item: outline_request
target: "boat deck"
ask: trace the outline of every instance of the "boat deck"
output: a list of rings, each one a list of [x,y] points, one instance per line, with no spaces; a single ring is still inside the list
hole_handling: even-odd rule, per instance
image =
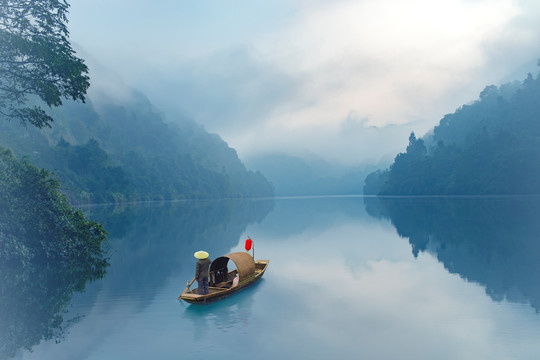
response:
[[[209,294],[202,295],[198,294],[198,287],[188,291],[186,291],[178,298],[191,302],[204,302],[208,299],[212,299],[220,296],[220,292],[225,296],[258,280],[264,273],[270,261],[268,260],[257,260],[255,263],[255,272],[249,277],[241,281],[236,287],[232,287],[232,281],[236,275],[236,270],[231,271],[228,276],[229,280],[228,281],[224,281],[209,287]]]

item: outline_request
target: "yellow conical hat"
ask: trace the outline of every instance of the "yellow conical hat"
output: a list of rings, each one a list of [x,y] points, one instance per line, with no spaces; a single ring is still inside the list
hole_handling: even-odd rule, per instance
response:
[[[208,252],[204,251],[201,250],[194,253],[194,257],[198,259],[205,259],[209,257],[209,256]]]

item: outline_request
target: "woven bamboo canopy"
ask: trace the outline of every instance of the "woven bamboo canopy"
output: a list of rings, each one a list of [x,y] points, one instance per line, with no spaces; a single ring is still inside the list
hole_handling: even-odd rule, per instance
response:
[[[238,273],[240,282],[247,278],[251,276],[255,273],[255,263],[253,257],[249,253],[245,252],[234,252],[221,257],[216,258],[211,265],[210,270],[215,272],[222,271],[228,272],[227,265],[230,259],[232,260],[236,266]]]

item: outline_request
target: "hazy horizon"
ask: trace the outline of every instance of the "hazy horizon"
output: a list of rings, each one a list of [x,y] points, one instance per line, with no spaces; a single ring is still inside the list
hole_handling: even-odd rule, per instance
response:
[[[443,116],[476,99],[484,86],[524,79],[528,72],[536,72],[536,62],[540,55],[540,3],[524,0],[458,0],[441,3],[419,0],[404,3],[395,0],[288,1],[265,3],[238,1],[224,3],[216,1],[202,3],[140,0],[107,2],[72,0],[69,17],[71,40],[87,54],[92,76],[99,71],[93,63],[99,63],[128,85],[140,89],[172,122],[179,114],[196,120],[210,132],[218,134],[245,159],[262,154],[278,152],[299,156],[308,154],[345,164],[375,163],[405,149],[411,130],[421,136],[435,126]],[[95,75],[92,86],[99,86]]]

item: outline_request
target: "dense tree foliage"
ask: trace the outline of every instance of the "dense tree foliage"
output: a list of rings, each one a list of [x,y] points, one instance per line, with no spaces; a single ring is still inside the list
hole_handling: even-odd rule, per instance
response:
[[[540,194],[540,78],[530,75],[521,83],[506,84],[498,88],[492,85],[485,88],[478,101],[461,107],[455,113],[446,115],[434,129],[433,134],[422,139],[417,139],[412,133],[406,152],[397,155],[394,162],[388,170],[373,174],[366,178],[364,190],[365,194],[394,195],[431,195],[435,194],[456,195],[481,194]]]
[[[103,277],[107,265],[102,247],[106,233],[98,223],[86,219],[82,212],[71,208],[66,198],[60,191],[60,182],[45,170],[37,168],[26,159],[18,161],[10,150],[0,149],[0,325],[0,358],[12,357],[20,347],[29,349],[42,340],[60,336],[65,328],[63,313],[73,293],[84,289],[87,281]],[[62,99],[84,100],[89,83],[88,70],[83,61],[75,56],[68,38],[67,17],[68,4],[63,0],[0,0],[0,119],[7,120],[16,119],[20,122],[4,121],[0,123],[21,127],[29,123],[38,128],[49,127],[53,119],[41,106],[55,107],[62,104]],[[23,140],[31,147],[30,138]]]
[[[0,0],[0,117],[19,120],[40,127],[49,126],[53,119],[38,105],[29,105],[30,96],[37,97],[50,107],[62,105],[62,98],[84,100],[89,83],[88,70],[82,59],[76,57],[69,41],[66,16],[69,5],[63,0]]]
[[[0,154],[0,325],[0,356],[11,356],[20,347],[29,348],[44,339],[52,338],[61,334],[63,327],[62,312],[74,292],[83,290],[87,281],[99,278],[104,274],[107,264],[102,247],[106,234],[104,230],[98,223],[86,219],[81,211],[72,209],[67,202],[65,196],[61,194],[59,182],[46,171],[33,166],[27,160],[17,161],[10,151],[1,149]]]

